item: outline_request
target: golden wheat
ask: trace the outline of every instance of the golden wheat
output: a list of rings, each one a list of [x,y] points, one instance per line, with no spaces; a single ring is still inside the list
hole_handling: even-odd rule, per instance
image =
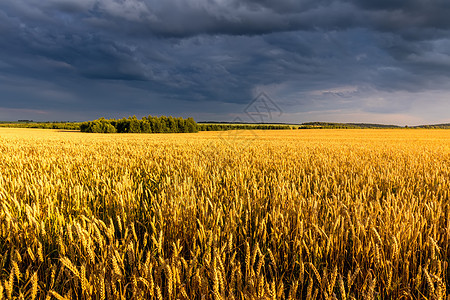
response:
[[[42,130],[0,128],[0,299],[133,299],[337,299],[410,298],[447,299],[449,283],[448,260],[450,256],[450,130],[313,130],[205,132],[194,134],[90,134]]]

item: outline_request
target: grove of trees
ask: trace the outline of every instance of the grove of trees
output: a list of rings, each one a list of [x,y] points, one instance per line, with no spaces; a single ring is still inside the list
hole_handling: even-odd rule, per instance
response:
[[[119,119],[106,119],[102,118],[95,120],[81,123],[80,128],[81,132],[102,133],[179,133],[198,132],[198,126],[193,118],[184,119],[180,117],[176,118],[169,116],[170,117],[162,116],[158,117],[149,115],[148,117],[144,117],[141,119],[137,119],[136,116]]]

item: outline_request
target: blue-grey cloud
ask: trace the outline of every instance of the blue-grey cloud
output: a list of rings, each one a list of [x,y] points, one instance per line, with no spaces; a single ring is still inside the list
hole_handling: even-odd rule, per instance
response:
[[[395,0],[387,1],[363,0],[242,1],[232,0],[48,0],[5,0],[0,6],[0,118],[10,113],[10,119],[20,119],[19,111],[28,114],[45,111],[49,114],[36,113],[36,118],[87,119],[103,115],[150,114],[195,114],[203,118],[228,119],[245,106],[259,90],[265,90],[289,109],[306,112],[354,110],[367,113],[417,113],[420,102],[398,94],[421,97],[428,91],[450,92],[447,82],[450,76],[450,4],[443,0]]]

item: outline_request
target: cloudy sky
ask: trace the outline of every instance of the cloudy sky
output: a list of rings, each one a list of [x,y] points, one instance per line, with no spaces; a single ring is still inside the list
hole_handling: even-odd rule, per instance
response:
[[[370,122],[409,125],[450,122],[450,0],[157,0],[1,0],[0,5],[0,120],[15,120],[19,119],[83,121],[100,117],[118,117],[153,115],[193,116],[197,121],[213,120],[228,121],[238,118],[244,121],[250,121],[244,110],[263,91],[281,111],[266,121],[281,122],[334,121],[341,122]]]

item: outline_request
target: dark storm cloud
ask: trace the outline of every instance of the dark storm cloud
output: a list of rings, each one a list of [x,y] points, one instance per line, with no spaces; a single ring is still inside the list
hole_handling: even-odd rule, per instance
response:
[[[153,0],[145,1],[85,0],[81,1],[64,0],[49,2],[35,2],[36,8],[25,12],[39,20],[49,20],[49,17],[67,22],[76,19],[89,26],[103,30],[113,29],[128,33],[145,35],[152,34],[163,36],[188,36],[200,34],[226,34],[249,35],[294,30],[308,30],[321,28],[334,29],[357,27],[375,28],[381,30],[402,32],[412,28],[420,29],[420,34],[427,29],[448,29],[450,25],[449,13],[450,5],[447,0],[394,0],[390,1],[366,0],[337,0],[295,1],[289,0],[273,1],[237,0],[215,1],[165,1]],[[14,7],[23,11],[28,1],[19,1]]]
[[[446,28],[450,28],[450,21],[447,14],[450,12],[450,2],[443,0],[362,0],[350,0],[354,5],[359,8],[370,11],[379,13],[385,13],[386,16],[398,17],[396,24],[405,26],[405,25],[425,27]],[[393,22],[395,18],[388,18],[387,22]]]
[[[194,1],[167,1],[151,0],[147,1],[131,0],[124,1],[106,0],[73,0],[51,1],[19,0],[4,4],[6,11],[12,15],[16,14],[21,18],[26,18],[28,22],[36,24],[43,23],[67,26],[78,28],[89,28],[109,32],[114,31],[139,36],[146,36],[150,35],[182,37],[203,34],[217,34],[250,35],[293,30],[308,30],[321,27],[334,28],[342,28],[354,26],[362,21],[352,4],[348,3],[328,0],[314,1],[239,1],[235,0],[221,1],[208,1],[204,0]]]
[[[63,112],[67,116],[72,111],[90,118],[108,113],[170,113],[174,111],[193,112],[203,111],[226,119],[240,104],[245,105],[260,90],[269,90],[283,104],[295,109],[310,111],[357,109],[368,112],[389,113],[409,110],[412,101],[400,100],[388,107],[383,104],[389,95],[398,92],[417,93],[429,90],[448,90],[446,83],[450,76],[450,2],[441,0],[302,0],[259,1],[215,0],[166,1],[152,0],[7,0],[0,4],[0,113],[2,108],[12,111],[23,108]]]

